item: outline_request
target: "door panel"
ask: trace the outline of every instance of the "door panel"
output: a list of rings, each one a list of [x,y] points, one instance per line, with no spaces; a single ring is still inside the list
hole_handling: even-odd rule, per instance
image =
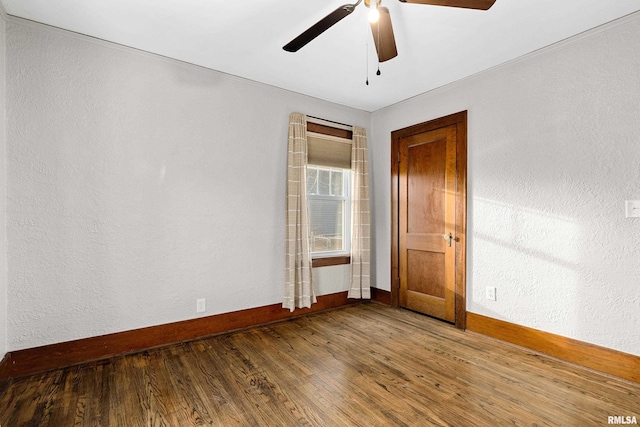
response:
[[[412,135],[399,139],[399,233],[400,305],[451,322],[455,322],[455,288],[456,176],[456,125],[445,127]],[[450,233],[453,238],[448,240],[444,237]]]
[[[444,218],[442,214],[444,208],[444,203],[446,144],[446,138],[440,138],[433,141],[422,142],[421,137],[414,137],[406,140],[407,160],[407,231],[412,234],[420,234],[439,233],[444,227]],[[440,136],[438,131],[435,136]]]
[[[413,250],[407,250],[408,261],[407,276],[407,290],[430,295],[440,298],[445,298],[445,278],[444,271],[441,267],[443,264],[443,254],[425,251]]]

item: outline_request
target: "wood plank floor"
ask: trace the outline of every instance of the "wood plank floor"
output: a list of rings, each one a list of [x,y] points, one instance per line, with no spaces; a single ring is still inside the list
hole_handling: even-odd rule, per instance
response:
[[[13,380],[0,394],[0,427],[35,426],[219,426],[485,426],[515,425],[530,426],[584,426],[607,425],[609,416],[634,416],[640,420],[640,385],[609,377],[476,334],[461,332],[451,326],[417,314],[376,304],[363,304],[244,331]]]

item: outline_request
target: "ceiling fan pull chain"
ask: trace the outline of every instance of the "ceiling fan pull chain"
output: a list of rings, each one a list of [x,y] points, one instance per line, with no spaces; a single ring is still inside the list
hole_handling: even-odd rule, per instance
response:
[[[382,75],[381,74],[380,67],[380,59],[379,55],[376,55],[378,67],[376,74],[378,76]],[[377,26],[377,30],[378,46],[381,46],[380,41],[380,24],[378,21]]]
[[[366,52],[365,50],[366,68],[366,82],[365,82],[367,86],[369,85],[368,72],[368,54],[369,50],[368,37],[366,37],[365,40],[368,40],[365,42]],[[368,36],[368,27],[367,29],[367,36]]]
[[[368,72],[368,42],[366,48],[367,49],[366,56],[366,82],[365,82],[367,86],[369,85]]]

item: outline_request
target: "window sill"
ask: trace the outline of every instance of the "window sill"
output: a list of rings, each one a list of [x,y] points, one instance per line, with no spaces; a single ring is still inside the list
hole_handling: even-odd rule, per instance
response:
[[[350,264],[350,255],[344,255],[342,256],[335,256],[319,258],[312,258],[312,268],[340,265]]]

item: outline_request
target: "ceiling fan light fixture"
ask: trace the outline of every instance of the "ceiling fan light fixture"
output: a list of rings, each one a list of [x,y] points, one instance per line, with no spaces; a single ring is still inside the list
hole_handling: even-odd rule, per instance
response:
[[[378,0],[371,0],[368,5],[370,9],[369,13],[368,14],[368,19],[370,23],[375,23],[379,21],[380,15],[378,8]]]
[[[380,15],[380,14],[377,8],[375,7],[371,9],[368,14],[368,19],[370,23],[374,23],[378,22]]]

